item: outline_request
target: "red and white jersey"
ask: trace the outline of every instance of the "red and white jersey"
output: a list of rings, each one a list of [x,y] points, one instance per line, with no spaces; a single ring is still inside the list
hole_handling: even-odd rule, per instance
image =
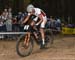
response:
[[[39,16],[41,13],[42,16],[46,16],[46,15],[42,10],[38,8],[34,8],[34,14],[35,16]]]
[[[40,16],[44,19],[42,20],[47,20],[46,13],[45,15],[44,11],[38,8],[33,8],[32,14],[36,16],[37,17],[32,20],[37,21],[40,15],[42,15]],[[30,15],[30,13],[27,14]]]

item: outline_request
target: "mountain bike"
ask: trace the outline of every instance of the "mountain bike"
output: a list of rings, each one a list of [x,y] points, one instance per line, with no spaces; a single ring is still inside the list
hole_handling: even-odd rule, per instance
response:
[[[41,38],[41,34],[39,30],[36,31],[35,32],[39,38],[37,40],[35,37],[33,32],[35,31],[33,29],[30,29],[29,33],[30,32],[29,42],[27,42],[28,38],[28,29],[32,27],[29,25],[25,25],[25,30],[26,30],[25,34],[22,34],[18,39],[16,45],[16,50],[18,55],[24,57],[25,57],[31,54],[33,50],[34,44],[34,40],[39,46],[40,44],[42,39]],[[52,31],[49,29],[45,29],[45,44],[46,42],[45,47],[49,48],[51,45],[52,43],[53,45],[53,40],[54,40]],[[28,44],[28,46],[26,46],[24,42],[26,41]]]

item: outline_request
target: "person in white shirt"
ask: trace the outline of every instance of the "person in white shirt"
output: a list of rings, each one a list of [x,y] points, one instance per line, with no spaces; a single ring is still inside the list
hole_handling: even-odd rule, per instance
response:
[[[35,15],[36,17],[32,21],[30,25],[33,27],[34,25],[40,25],[40,32],[41,32],[41,36],[42,36],[42,43],[41,43],[41,48],[45,46],[45,34],[44,34],[44,28],[45,28],[45,25],[47,21],[47,18],[46,15],[43,10],[41,10],[40,8],[36,8],[31,4],[27,6],[27,12],[28,12],[28,15],[25,20],[23,21],[23,23],[26,23],[29,19],[31,15]],[[38,19],[39,18],[39,19]],[[37,21],[38,21],[38,22]],[[37,23],[36,22],[37,22]]]

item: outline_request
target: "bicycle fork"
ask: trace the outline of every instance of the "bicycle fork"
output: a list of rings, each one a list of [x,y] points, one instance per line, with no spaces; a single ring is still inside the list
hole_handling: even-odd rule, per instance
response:
[[[24,43],[27,47],[29,44],[30,36],[30,32],[27,32],[27,33],[25,36]]]

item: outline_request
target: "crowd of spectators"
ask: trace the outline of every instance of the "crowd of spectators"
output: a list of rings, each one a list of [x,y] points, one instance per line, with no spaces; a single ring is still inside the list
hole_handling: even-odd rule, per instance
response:
[[[58,16],[57,18],[56,16],[56,18],[52,16],[51,15],[49,19],[48,17],[48,21],[46,27],[47,28],[49,28],[57,31],[61,31],[61,21]]]
[[[5,9],[4,10],[0,16],[0,32],[3,31],[12,31],[12,14],[11,10],[13,10],[11,8],[7,9],[9,10]]]
[[[0,18],[0,32],[9,32],[14,31],[12,32],[17,31],[23,31],[22,27],[23,27],[21,23],[21,22],[26,14],[27,13],[18,12],[18,14],[17,15],[13,15],[12,10],[13,9],[9,8],[7,9],[3,9],[5,10],[1,13]]]
[[[25,13],[22,12],[19,12],[15,15],[13,15],[12,10],[12,8],[8,8],[7,10],[6,7],[0,15],[0,32],[23,32],[24,31],[23,26],[25,26],[21,24],[21,21],[24,20],[24,16],[25,17],[27,13],[23,12]],[[0,39],[1,38],[5,35],[0,35]],[[10,35],[8,35],[6,36],[10,37]]]

